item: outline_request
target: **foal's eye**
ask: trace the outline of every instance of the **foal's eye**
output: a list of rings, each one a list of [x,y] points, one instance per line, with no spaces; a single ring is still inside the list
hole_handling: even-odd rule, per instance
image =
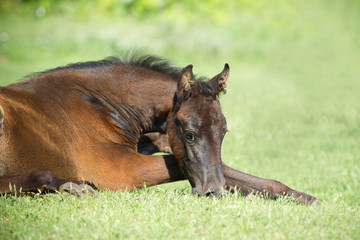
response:
[[[187,131],[185,134],[185,136],[186,140],[190,142],[194,142],[195,140],[195,133],[193,132]]]

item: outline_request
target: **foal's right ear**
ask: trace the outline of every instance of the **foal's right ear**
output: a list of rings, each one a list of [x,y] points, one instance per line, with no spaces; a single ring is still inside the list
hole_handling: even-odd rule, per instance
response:
[[[192,71],[193,66],[191,65],[189,65],[183,69],[181,73],[181,76],[178,83],[177,91],[177,95],[179,99],[182,99],[187,96],[190,92],[191,88],[195,83],[195,78]]]

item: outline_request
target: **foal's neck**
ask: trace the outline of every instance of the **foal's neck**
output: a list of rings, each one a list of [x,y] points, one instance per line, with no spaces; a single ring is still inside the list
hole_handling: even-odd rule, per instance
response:
[[[124,136],[135,146],[141,134],[152,132],[165,132],[167,118],[173,106],[173,101],[177,86],[177,80],[165,74],[150,70],[138,67],[129,67],[124,66],[115,68],[111,71],[111,75],[108,74],[102,78],[107,84],[103,84],[98,91],[103,97],[100,99],[105,99],[103,105],[108,106],[108,114],[117,127],[117,129]],[[96,84],[96,88],[100,87]]]

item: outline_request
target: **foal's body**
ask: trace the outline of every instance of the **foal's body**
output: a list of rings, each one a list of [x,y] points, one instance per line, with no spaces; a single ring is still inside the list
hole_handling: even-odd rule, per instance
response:
[[[74,65],[49,71],[38,75],[26,81],[0,88],[0,177],[0,193],[11,192],[13,185],[25,191],[38,189],[58,190],[60,185],[68,181],[77,182],[86,182],[98,188],[107,190],[132,189],[185,179],[192,179],[191,171],[184,170],[184,162],[174,155],[162,156],[151,156],[138,153],[137,145],[140,135],[153,132],[173,134],[166,131],[170,115],[174,107],[174,97],[179,87],[179,71],[161,63],[155,64],[156,60],[150,57],[124,63],[117,59],[113,59]],[[289,195],[299,198],[300,202],[311,204],[317,200],[312,196],[292,190],[277,181],[258,178],[232,169],[219,160],[220,165],[228,187],[240,188],[244,193],[253,192],[266,192],[273,198],[277,195]],[[206,194],[203,190],[198,190],[199,195]],[[194,187],[196,180],[190,181]]]
[[[148,156],[137,153],[136,145],[141,133],[159,130],[161,126],[156,125],[165,122],[171,108],[177,81],[161,73],[139,67],[127,66],[111,66],[104,68],[98,68],[82,70],[76,69],[66,69],[44,74],[27,81],[14,84],[4,88],[0,88],[0,105],[4,108],[5,123],[1,131],[0,144],[0,175],[17,175],[39,170],[49,170],[59,178],[68,179],[72,181],[86,181],[102,189],[132,189],[136,187],[143,187],[145,182],[148,186],[170,181],[171,177],[167,171],[166,161],[170,164],[174,161],[171,157],[155,156]],[[147,94],[148,90],[157,94]]]

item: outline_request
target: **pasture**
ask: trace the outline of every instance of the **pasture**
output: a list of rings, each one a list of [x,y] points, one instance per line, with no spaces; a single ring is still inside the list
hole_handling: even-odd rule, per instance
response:
[[[229,127],[222,149],[222,161],[237,169],[254,175],[278,180],[294,189],[316,196],[322,205],[310,207],[296,204],[285,198],[272,201],[257,196],[243,197],[234,193],[222,198],[198,198],[192,195],[190,185],[186,181],[147,188],[132,192],[99,192],[96,197],[78,197],[56,194],[28,196],[0,196],[0,239],[360,239],[360,67],[360,5],[355,1],[314,1],[310,2],[278,0],[274,2],[260,1],[256,4],[246,0],[224,4],[217,1],[185,7],[191,0],[179,6],[174,4],[164,10],[138,4],[129,13],[119,6],[109,13],[105,5],[91,6],[80,0],[76,6],[65,0],[58,6],[60,10],[34,3],[22,6],[15,11],[3,11],[0,16],[0,85],[4,86],[23,79],[28,74],[80,61],[98,60],[111,55],[122,56],[129,50],[138,49],[170,59],[178,67],[194,64],[194,73],[210,77],[220,72],[226,62],[230,65],[228,93],[221,96],[222,109]]]

